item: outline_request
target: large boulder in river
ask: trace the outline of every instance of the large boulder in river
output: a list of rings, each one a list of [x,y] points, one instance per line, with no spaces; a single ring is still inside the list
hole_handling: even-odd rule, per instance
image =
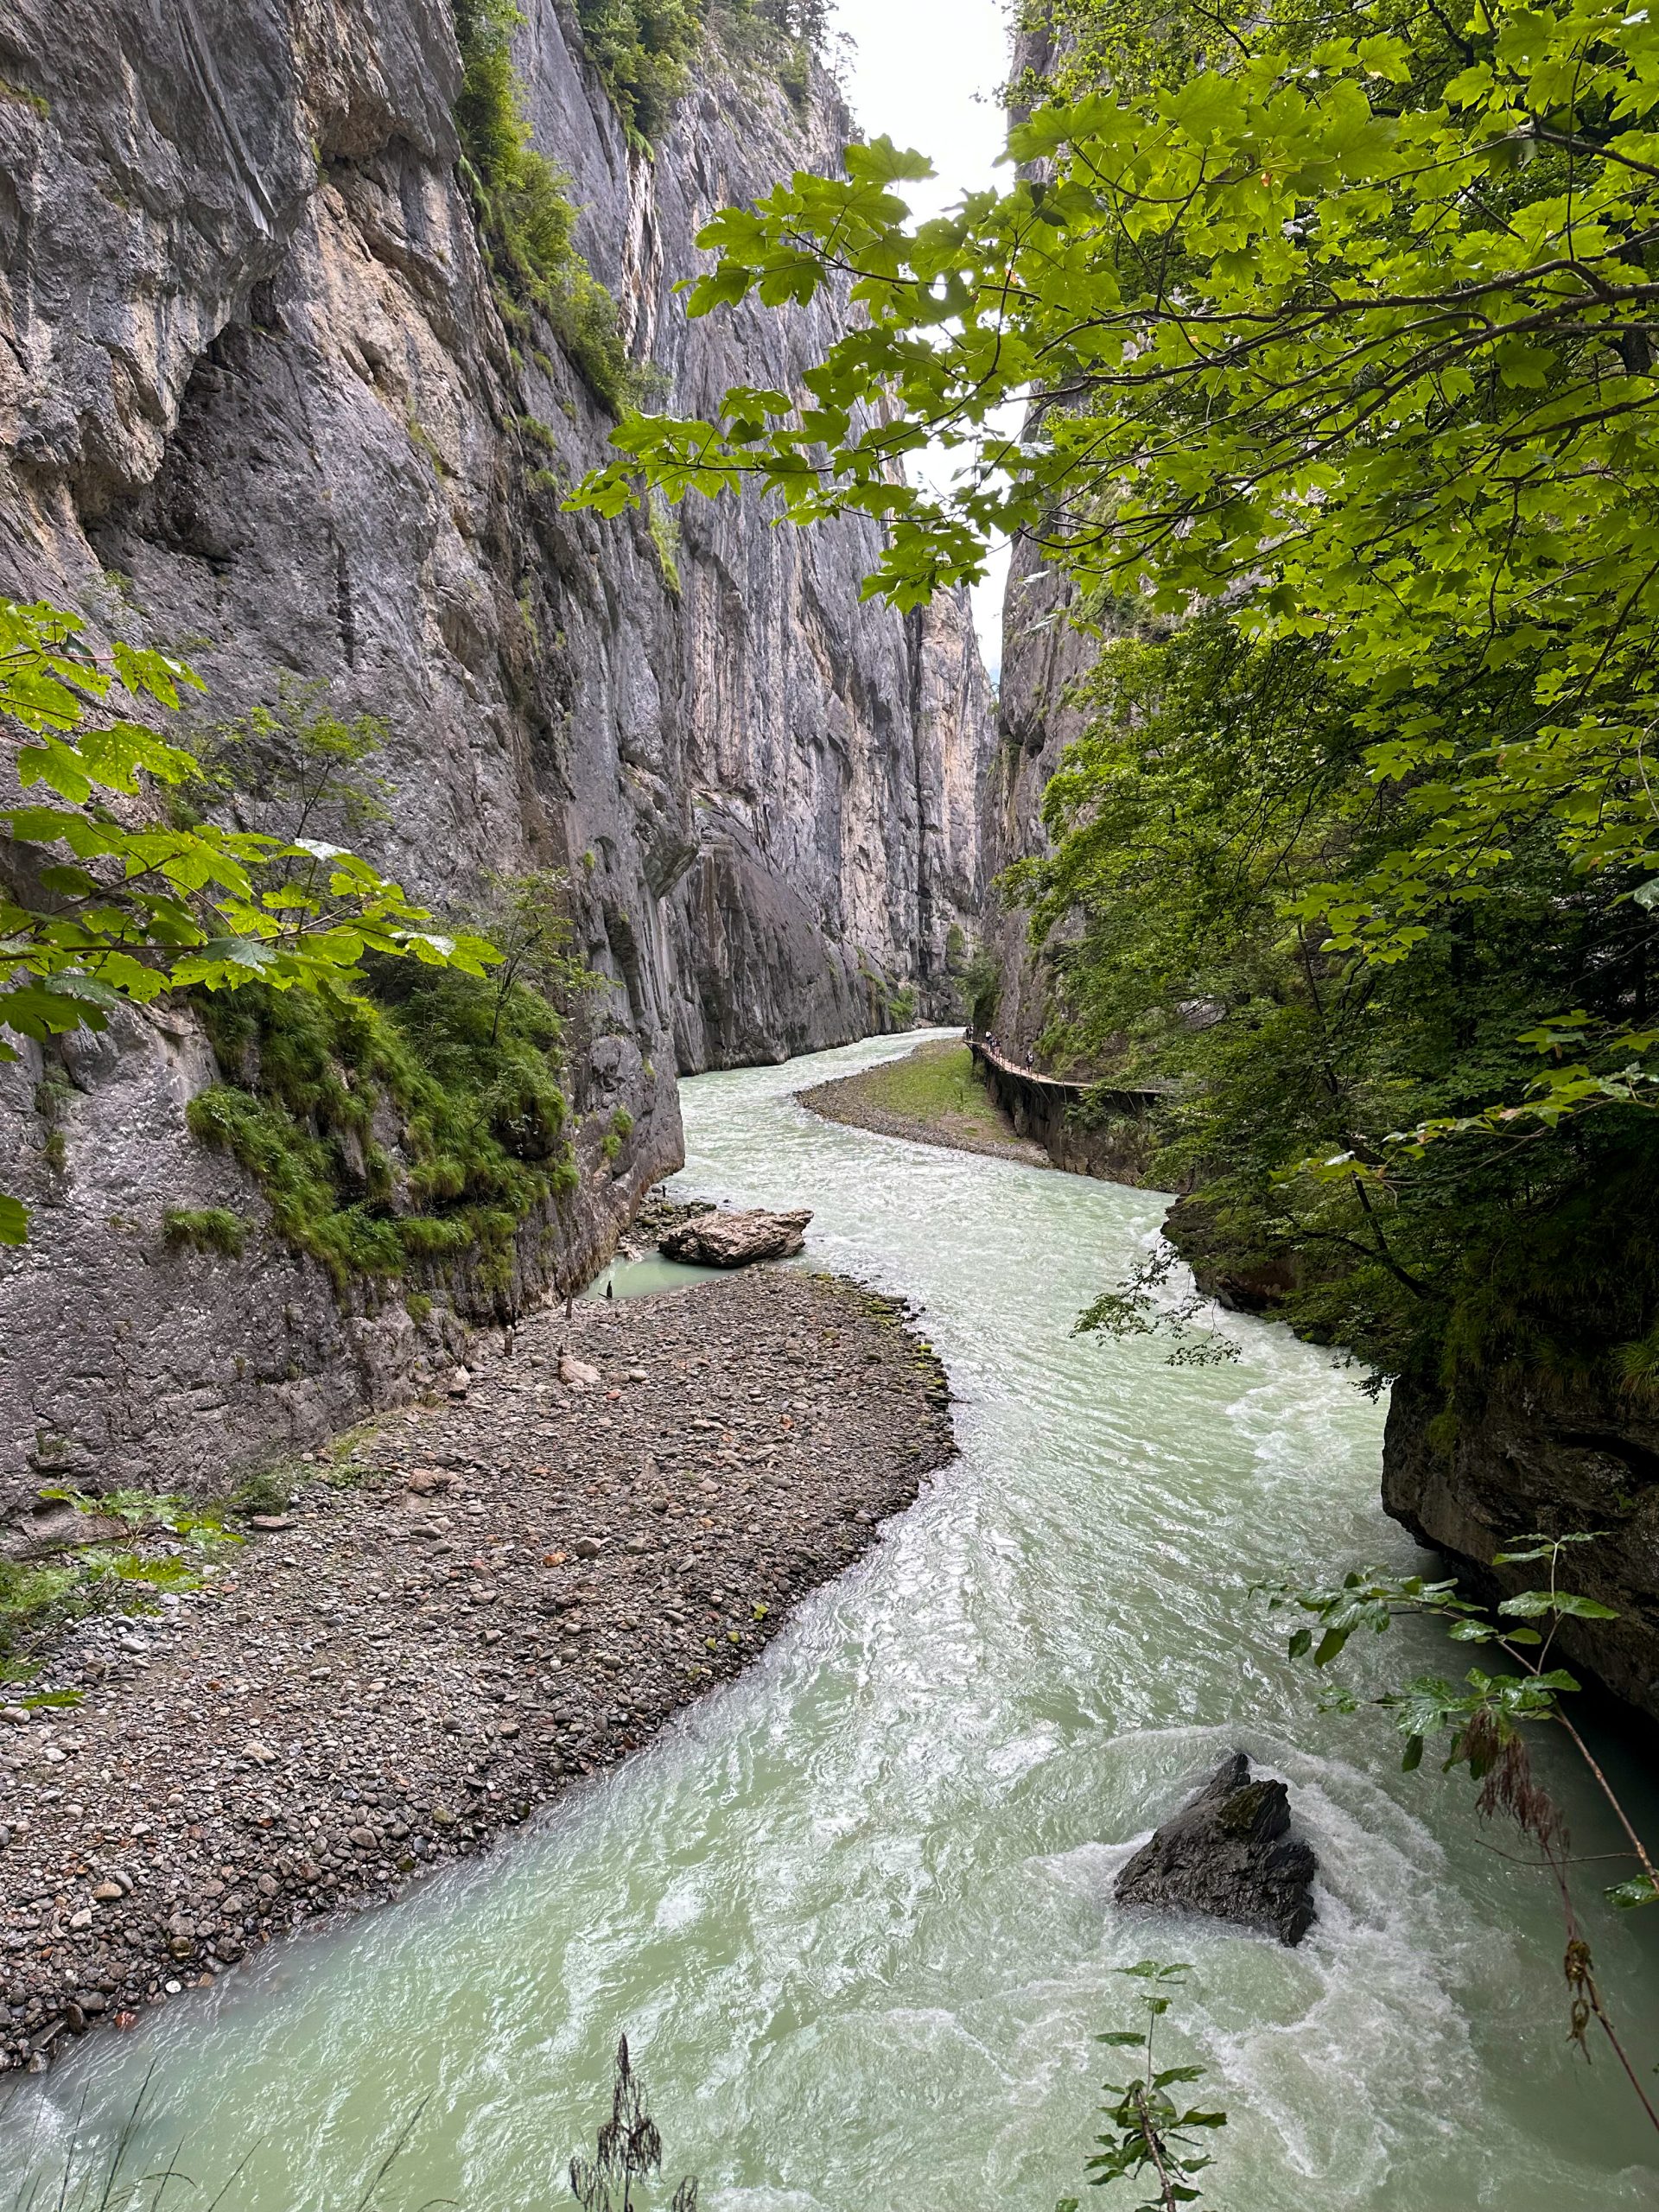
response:
[[[1114,1891],[1119,1904],[1205,1914],[1274,1933],[1286,1945],[1298,1944],[1316,1916],[1310,1891],[1319,1863],[1311,1847],[1291,1837],[1287,1787],[1281,1781],[1252,1778],[1248,1756],[1236,1752],[1121,1871]]]
[[[804,1230],[813,1217],[810,1210],[779,1212],[759,1210],[738,1212],[707,1211],[677,1225],[658,1239],[658,1249],[664,1256],[679,1262],[731,1268],[767,1259],[793,1256],[804,1249]]]

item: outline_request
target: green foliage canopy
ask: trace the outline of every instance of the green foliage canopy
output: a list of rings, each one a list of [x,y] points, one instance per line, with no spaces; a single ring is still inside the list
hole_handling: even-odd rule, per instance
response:
[[[354,853],[319,839],[226,828],[209,820],[162,819],[153,794],[198,779],[195,755],[132,716],[108,711],[124,698],[137,709],[177,711],[181,689],[202,688],[189,670],[159,652],[117,642],[104,657],[84,643],[81,619],[60,608],[0,600],[0,717],[19,738],[16,773],[25,791],[42,785],[58,803],[0,806],[5,874],[0,878],[0,1028],[39,1043],[79,1027],[102,1028],[119,1004],[148,1004],[169,990],[232,991],[255,980],[274,991],[347,995],[366,956],[406,959],[480,976],[499,957],[483,937],[440,931],[429,913]],[[22,1243],[27,1236],[27,1209],[0,1194],[0,1242]],[[0,1058],[16,1061],[20,1050],[0,1034]]]
[[[578,496],[612,512],[655,485],[671,497],[761,485],[798,521],[855,511],[888,524],[887,548],[868,587],[904,607],[982,573],[988,543],[1001,532],[1038,538],[1096,607],[1128,594],[1143,611],[1180,617],[1215,605],[1250,640],[1317,640],[1351,694],[1370,784],[1398,793],[1414,829],[1370,868],[1301,887],[1301,912],[1336,946],[1393,963],[1422,941],[1434,910],[1479,899],[1523,829],[1541,823],[1580,868],[1659,865],[1647,754],[1659,710],[1651,639],[1659,600],[1659,477],[1650,258],[1659,238],[1659,23],[1617,6],[1481,4],[1454,30],[1425,8],[1282,4],[1222,11],[1212,58],[1141,47],[1123,81],[1063,78],[1009,134],[1020,175],[936,221],[913,225],[898,188],[929,169],[886,141],[849,149],[845,178],[798,174],[751,208],[726,211],[702,235],[719,259],[692,291],[690,312],[807,301],[844,275],[866,315],[806,374],[802,394],[736,388],[706,422],[656,416],[618,429],[619,459]],[[937,442],[957,454],[963,473],[950,495],[906,480],[893,464]]]
[[[1609,1353],[1630,1371],[1619,1388],[1644,1387],[1659,1283],[1640,1233],[1659,1189],[1659,1135],[1652,1114],[1607,1096],[1597,1115],[1529,1120],[1423,1147],[1389,1141],[1402,1128],[1480,1120],[1492,1098],[1520,1098],[1554,1066],[1538,1042],[1560,1033],[1552,1010],[1575,1002],[1585,1011],[1565,1050],[1592,1025],[1611,1038],[1651,1017],[1654,929],[1627,869],[1574,870],[1548,823],[1528,827],[1477,901],[1445,905],[1406,961],[1381,963],[1334,949],[1298,908],[1306,884],[1378,867],[1415,828],[1404,793],[1371,783],[1352,694],[1334,679],[1324,640],[1244,645],[1215,611],[1166,636],[1134,632],[1107,644],[1074,694],[1085,723],[1045,794],[1052,851],[1012,871],[1012,889],[1031,902],[1052,1016],[1047,1042],[1115,1083],[1163,1084],[1166,1096],[1147,1126],[1154,1184],[1199,1195],[1172,1217],[1180,1249],[1245,1302],[1269,1301],[1310,1336],[1347,1344],[1378,1373],[1438,1378],[1460,1403],[1512,1367],[1537,1391],[1591,1382]],[[1094,1324],[1116,1333],[1192,1319],[1139,1283],[1094,1309]]]

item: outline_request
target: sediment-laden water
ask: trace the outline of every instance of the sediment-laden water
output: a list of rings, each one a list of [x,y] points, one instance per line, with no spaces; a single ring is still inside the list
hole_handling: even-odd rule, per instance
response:
[[[1142,1251],[1160,1217],[1156,1197],[988,1159],[926,1149],[814,1120],[791,1092],[909,1046],[891,1039],[686,1084],[687,1193],[816,1208],[807,1258],[916,1299],[955,1381],[963,1456],[860,1567],[809,1604],[760,1665],[610,1778],[583,1788],[491,1862],[438,1880],[410,1904],[291,1945],[123,2038],[104,2035],[0,2107],[0,2171],[44,2178],[72,2133],[105,2147],[149,2082],[129,2166],[153,2171],[174,2144],[205,2205],[245,2159],[225,2202],[246,2212],[348,2212],[361,2202],[520,2212],[566,2201],[563,2167],[608,2109],[610,2049],[627,2030],[668,2148],[668,2183],[693,2170],[714,2212],[1042,2212],[1079,2188],[1104,2054],[1090,2036],[1133,2018],[1133,1989],[1114,1970],[1151,1955],[1194,1965],[1169,2048],[1211,2069],[1204,2100],[1225,2105],[1213,2200],[1230,2211],[1608,2212],[1655,2202],[1654,2143],[1611,2064],[1568,2051],[1559,1913],[1545,1880],[1494,1852],[1459,1777],[1402,1776],[1387,1722],[1320,1713],[1319,1683],[1287,1662],[1252,1583],[1416,1555],[1376,1503],[1382,1415],[1335,1360],[1264,1323],[1231,1322],[1244,1357],[1225,1368],[1172,1368],[1155,1338],[1103,1345],[1070,1333],[1077,1311]],[[1193,1779],[1236,1745],[1286,1777],[1323,1866],[1318,1928],[1299,1951],[1212,1926],[1147,1924],[1113,1908],[1114,1870]],[[1589,1914],[1605,1982],[1649,2063],[1659,2057],[1658,1925]],[[1357,1656],[1374,1685],[1447,1652],[1398,1632]],[[1613,1847],[1599,1809],[1563,1770],[1580,1849]]]

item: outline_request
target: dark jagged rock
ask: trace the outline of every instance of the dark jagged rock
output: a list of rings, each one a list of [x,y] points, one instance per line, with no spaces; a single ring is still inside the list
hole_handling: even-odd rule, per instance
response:
[[[1437,1379],[1403,1376],[1393,1387],[1383,1451],[1382,1502],[1386,1510],[1426,1546],[1455,1556],[1466,1589],[1494,1604],[1535,1585],[1535,1566],[1500,1566],[1496,1559],[1522,1530],[1600,1531],[1598,1541],[1574,1548],[1571,1587],[1613,1610],[1616,1619],[1561,1621],[1556,1644],[1578,1673],[1588,1673],[1650,1719],[1659,1719],[1659,1415],[1651,1401],[1628,1386],[1611,1360],[1585,1357],[1569,1375],[1494,1362],[1491,1371],[1460,1375],[1455,1393]],[[1575,1341],[1592,1344],[1599,1327],[1604,1345],[1618,1331],[1587,1306],[1574,1319]]]
[[[780,1212],[757,1210],[741,1212],[711,1211],[699,1215],[661,1236],[658,1248],[664,1256],[680,1262],[722,1268],[735,1268],[769,1259],[795,1256],[803,1249],[805,1229],[813,1218],[810,1211]]]
[[[1287,1787],[1281,1781],[1252,1778],[1248,1756],[1236,1752],[1122,1870],[1114,1891],[1119,1904],[1200,1913],[1271,1932],[1287,1946],[1300,1942],[1316,1916],[1310,1891],[1318,1865],[1311,1847],[1291,1837]]]

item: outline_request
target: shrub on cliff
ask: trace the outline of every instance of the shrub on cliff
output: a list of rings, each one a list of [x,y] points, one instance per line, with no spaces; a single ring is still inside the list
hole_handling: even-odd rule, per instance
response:
[[[526,308],[538,309],[595,396],[619,411],[629,400],[633,371],[619,331],[615,302],[593,273],[574,242],[576,213],[564,173],[534,147],[511,51],[512,34],[524,18],[512,0],[454,0],[454,18],[463,64],[463,82],[454,116],[463,149],[463,168],[479,212],[499,302],[508,321],[522,320]]]
[[[279,1235],[322,1263],[342,1295],[361,1285],[464,1263],[482,1289],[509,1306],[516,1233],[537,1207],[573,1189],[576,1177],[559,1072],[561,1018],[538,991],[517,981],[499,995],[491,984],[461,977],[426,991],[387,969],[377,975],[378,995],[341,1001],[289,1002],[256,989],[202,1009],[225,1077],[191,1103],[188,1122],[198,1139],[229,1152],[263,1191]]]
[[[229,829],[163,803],[200,775],[196,756],[135,717],[179,710],[181,688],[202,688],[189,669],[156,651],[117,642],[105,656],[85,645],[81,618],[63,609],[0,599],[0,725],[16,747],[16,775],[26,790],[44,785],[60,804],[0,806],[0,1029],[40,1045],[79,1028],[102,1029],[118,1007],[149,1004],[168,991],[189,988],[218,998],[259,982],[268,994],[347,1000],[369,955],[460,969],[480,978],[499,956],[483,938],[441,932],[429,914],[354,854],[313,836]],[[26,1241],[29,1211],[16,1197],[0,1193],[0,1243]],[[0,1033],[0,1060],[17,1061],[22,1052]],[[110,711],[124,699],[131,715]]]
[[[702,38],[706,0],[575,0],[575,10],[587,50],[602,76],[631,140],[641,147],[649,147],[661,137],[689,80],[689,66]]]

